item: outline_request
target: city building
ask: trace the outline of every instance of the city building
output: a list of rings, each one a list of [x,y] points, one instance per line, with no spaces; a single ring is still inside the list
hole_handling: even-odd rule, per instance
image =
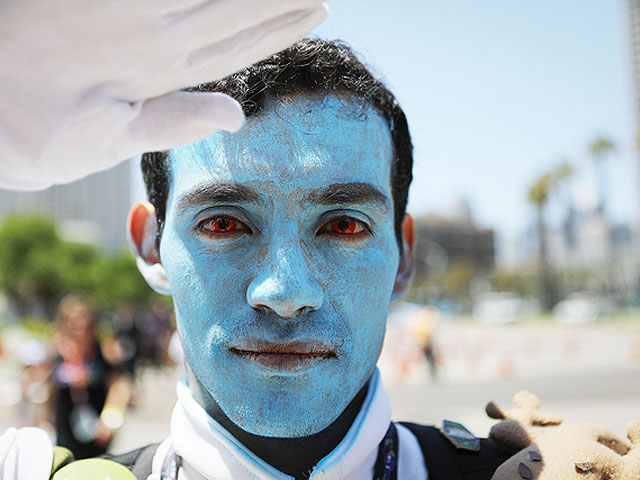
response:
[[[637,122],[640,124],[640,0],[627,0],[628,8],[628,23],[630,44],[632,80],[633,92],[634,110]]]
[[[415,219],[416,235],[415,258],[415,282],[410,296],[414,301],[435,305],[443,311],[453,312],[470,311],[472,299],[478,294],[489,289],[489,279],[495,267],[495,235],[493,230],[480,228],[475,224],[468,201],[460,200],[453,210],[443,215],[429,214]]]
[[[57,185],[41,192],[18,192],[0,189],[0,220],[8,215],[35,212],[49,216],[56,222],[63,237],[68,240],[95,244],[107,251],[114,251],[126,248],[125,220],[132,202],[131,186],[134,169],[139,169],[137,160],[123,163],[109,170],[95,174],[67,185]]]
[[[457,262],[467,261],[474,265],[476,272],[488,276],[494,268],[495,260],[494,230],[489,229],[480,229],[470,222],[461,222],[456,219],[445,218],[434,215],[429,215],[424,217],[416,219],[416,259],[417,275],[421,274],[423,270],[443,269]]]

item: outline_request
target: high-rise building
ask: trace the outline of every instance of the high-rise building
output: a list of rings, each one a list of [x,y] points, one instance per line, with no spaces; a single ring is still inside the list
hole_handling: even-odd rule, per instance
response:
[[[112,251],[126,248],[125,221],[132,202],[131,195],[131,187],[132,167],[129,162],[125,162],[109,170],[95,174],[70,184],[54,186],[41,192],[19,192],[0,190],[0,219],[10,214],[19,213],[38,212],[51,217],[57,224],[62,234],[66,239],[95,244],[108,251]]]
[[[627,0],[628,6],[628,23],[630,43],[632,80],[633,90],[634,110],[637,123],[640,124],[640,0]]]

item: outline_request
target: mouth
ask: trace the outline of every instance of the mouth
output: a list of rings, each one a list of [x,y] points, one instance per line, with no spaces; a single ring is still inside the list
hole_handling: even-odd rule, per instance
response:
[[[293,342],[277,343],[258,341],[252,341],[245,345],[239,346],[235,346],[228,348],[232,353],[272,370],[297,371],[305,369],[330,359],[337,357],[336,350],[325,344],[313,342]]]

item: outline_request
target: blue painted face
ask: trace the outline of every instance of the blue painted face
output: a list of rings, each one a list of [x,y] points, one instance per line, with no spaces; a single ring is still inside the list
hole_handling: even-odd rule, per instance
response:
[[[392,146],[389,128],[373,109],[349,98],[300,96],[289,102],[268,101],[264,112],[254,117],[236,134],[219,132],[204,141],[172,150],[171,184],[160,254],[171,286],[179,330],[188,363],[204,388],[232,421],[247,432],[263,436],[298,437],[320,432],[336,419],[372,374],[382,346],[387,314],[400,259],[394,229],[390,176]]]

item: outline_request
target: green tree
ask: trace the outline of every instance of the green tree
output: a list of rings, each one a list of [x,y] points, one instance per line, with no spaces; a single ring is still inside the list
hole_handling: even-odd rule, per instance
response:
[[[500,292],[503,291],[514,292],[521,296],[530,296],[535,294],[536,290],[536,280],[534,272],[520,271],[496,270],[493,273],[490,279],[492,290]]]
[[[55,254],[61,241],[51,220],[42,216],[33,215],[25,217],[8,217],[0,226],[0,286],[6,295],[10,303],[21,316],[28,314],[31,307],[36,299],[47,301],[55,296],[56,290],[62,281],[61,274],[56,264],[57,258]]]
[[[129,302],[139,306],[146,306],[162,297],[153,292],[139,273],[133,256],[127,251],[107,256],[94,245],[66,241],[61,239],[52,220],[42,215],[8,216],[0,225],[0,288],[18,315],[22,317],[32,314],[35,306],[42,306],[49,317],[53,316],[57,303],[62,296],[70,292],[87,295],[99,308],[112,309],[122,302]]]
[[[465,301],[470,299],[470,286],[476,272],[475,267],[472,261],[468,259],[460,259],[451,263],[451,264],[443,276],[442,283],[444,290],[449,297],[459,301]]]
[[[122,302],[128,302],[138,305],[146,306],[161,296],[152,291],[138,271],[134,256],[126,250],[113,256],[103,258],[95,264],[92,273],[92,282],[93,288],[90,296],[97,306],[110,309]]]

